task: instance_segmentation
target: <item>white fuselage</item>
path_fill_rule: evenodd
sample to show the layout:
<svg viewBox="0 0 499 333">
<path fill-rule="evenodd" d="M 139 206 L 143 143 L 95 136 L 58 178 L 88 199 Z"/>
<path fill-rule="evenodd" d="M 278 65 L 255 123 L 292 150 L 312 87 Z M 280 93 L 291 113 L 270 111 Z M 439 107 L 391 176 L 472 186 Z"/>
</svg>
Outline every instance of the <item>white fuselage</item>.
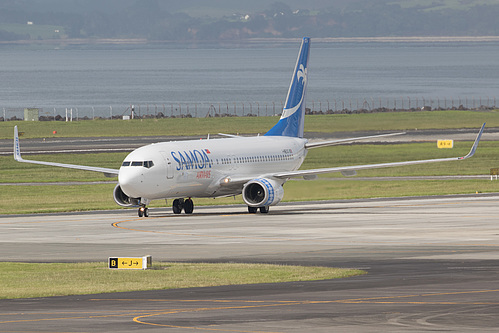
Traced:
<svg viewBox="0 0 499 333">
<path fill-rule="evenodd" d="M 252 179 L 274 173 L 297 170 L 302 164 L 307 153 L 305 146 L 307 139 L 277 136 L 259 136 L 257 137 L 243 137 L 158 143 L 149 145 L 136 149 L 126 157 L 119 171 L 118 179 L 123 192 L 131 197 L 151 200 L 188 197 L 215 197 L 241 194 L 243 183 L 236 186 L 223 186 L 224 180 Z M 285 181 L 280 179 L 281 184 Z"/>
</svg>

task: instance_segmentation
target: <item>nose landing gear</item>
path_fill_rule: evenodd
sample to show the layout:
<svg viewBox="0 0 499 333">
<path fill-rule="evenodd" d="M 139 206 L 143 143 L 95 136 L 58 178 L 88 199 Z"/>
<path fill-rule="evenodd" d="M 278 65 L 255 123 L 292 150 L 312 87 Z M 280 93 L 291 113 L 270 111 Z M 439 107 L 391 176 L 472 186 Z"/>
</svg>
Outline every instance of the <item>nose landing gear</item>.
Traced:
<svg viewBox="0 0 499 333">
<path fill-rule="evenodd" d="M 149 211 L 147 207 L 145 206 L 141 206 L 138 210 L 138 216 L 141 217 L 149 217 Z"/>
</svg>

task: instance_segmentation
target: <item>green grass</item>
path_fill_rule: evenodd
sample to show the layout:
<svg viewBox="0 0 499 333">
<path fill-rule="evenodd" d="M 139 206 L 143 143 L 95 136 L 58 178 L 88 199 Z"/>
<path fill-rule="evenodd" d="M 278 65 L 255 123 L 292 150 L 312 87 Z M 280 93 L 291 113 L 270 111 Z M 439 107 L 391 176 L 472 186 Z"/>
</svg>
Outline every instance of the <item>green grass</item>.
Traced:
<svg viewBox="0 0 499 333">
<path fill-rule="evenodd" d="M 345 145 L 314 149 L 310 150 L 301 169 L 311 169 L 332 166 L 340 166 L 403 161 L 452 157 L 462 156 L 466 155 L 471 147 L 472 142 L 454 142 L 454 149 L 437 149 L 436 142 L 431 143 L 417 143 L 381 145 L 365 144 Z M 366 177 L 399 176 L 429 176 L 452 175 L 480 175 L 489 174 L 491 168 L 499 167 L 499 157 L 497 153 L 498 142 L 488 141 L 481 141 L 474 157 L 463 161 L 454 161 L 442 163 L 436 163 L 390 168 L 375 169 L 359 171 L 358 175 Z M 326 176 L 328 177 L 342 177 L 339 173 Z"/>
<path fill-rule="evenodd" d="M 21 263 L 0 263 L 0 298 L 29 298 L 84 294 L 105 293 L 145 290 L 153 290 L 247 284 L 319 280 L 342 278 L 365 274 L 366 272 L 358 270 L 323 267 L 312 267 L 257 264 L 221 264 L 159 263 L 154 264 L 153 269 L 133 271 L 123 270 L 111 270 L 107 268 L 107 263 L 79 263 L 63 264 L 59 263 L 45 264 Z"/>
<path fill-rule="evenodd" d="M 495 192 L 499 192 L 499 182 L 487 180 L 401 180 L 379 181 L 331 180 L 321 180 L 314 181 L 290 181 L 284 185 L 285 192 L 284 201 L 299 201 L 322 200 L 394 197 L 434 195 L 463 194 L 490 193 Z"/>
<path fill-rule="evenodd" d="M 0 156 L 0 164 L 2 168 L 0 175 L 0 183 L 44 182 L 99 181 L 117 180 L 117 178 L 107 178 L 101 173 L 62 168 L 43 166 L 33 164 L 16 162 L 12 156 Z M 32 155 L 23 155 L 23 158 L 35 160 L 76 164 L 82 165 L 106 167 L 108 168 L 119 169 L 120 166 L 127 153 L 98 153 L 96 154 L 54 154 Z"/>
<path fill-rule="evenodd" d="M 13 126 L 18 125 L 19 131 L 24 133 L 23 138 L 72 137 L 132 136 L 144 136 L 167 135 L 179 136 L 186 135 L 198 135 L 205 138 L 207 134 L 228 133 L 238 133 L 242 134 L 257 133 L 264 133 L 272 127 L 277 121 L 279 117 L 231 117 L 229 118 L 177 118 L 133 120 L 126 121 L 120 120 L 93 120 L 73 122 L 32 122 L 18 121 L 0 122 L 0 139 L 11 139 L 13 135 Z M 322 115 L 306 116 L 305 125 L 305 131 L 330 133 L 348 131 L 382 131 L 424 129 L 443 129 L 474 128 L 478 129 L 483 122 L 487 122 L 487 127 L 499 127 L 499 111 L 439 111 L 383 113 Z M 58 131 L 54 136 L 53 131 Z"/>
<path fill-rule="evenodd" d="M 487 122 L 487 127 L 495 127 L 499 126 L 499 112 L 497 110 L 488 112 L 470 111 L 440 111 L 377 113 L 357 114 L 322 115 L 318 116 L 307 116 L 305 122 L 305 130 L 311 132 L 330 132 L 353 131 L 379 131 L 402 130 L 427 129 L 446 129 L 469 128 L 475 128 L 479 129 L 482 123 Z"/>
<path fill-rule="evenodd" d="M 321 179 L 313 181 L 289 181 L 284 186 L 285 193 L 283 201 L 306 201 L 340 199 L 434 195 L 488 193 L 499 192 L 499 181 L 481 180 L 411 180 L 377 181 L 333 180 Z M 99 184 L 97 185 L 87 185 L 65 186 L 56 185 L 40 186 L 2 186 L 0 194 L 0 214 L 46 213 L 54 212 L 104 210 L 119 208 L 114 201 L 112 195 L 114 184 Z M 213 199 L 195 199 L 195 206 L 215 205 L 244 204 L 241 196 Z M 171 201 L 167 206 L 163 200 L 158 200 L 151 203 L 150 208 L 167 207 L 167 211 L 171 210 Z"/>
<path fill-rule="evenodd" d="M 471 147 L 472 142 L 455 142 L 455 149 L 438 149 L 435 143 L 417 143 L 378 145 L 374 144 L 361 144 L 334 146 L 310 150 L 301 169 L 307 169 L 373 163 L 379 163 L 400 161 L 449 157 L 466 155 Z M 490 168 L 499 167 L 499 155 L 496 150 L 499 142 L 489 141 L 482 141 L 474 157 L 465 161 L 461 161 L 369 170 L 360 171 L 359 176 L 421 176 L 444 175 L 478 175 L 489 174 Z M 43 182 L 93 181 L 106 181 L 111 180 L 100 173 L 36 165 L 16 162 L 12 156 L 0 156 L 0 164 L 2 168 L 0 175 L 0 183 Z M 24 157 L 29 159 L 106 167 L 118 169 L 127 153 L 100 153 L 96 154 L 62 154 L 28 155 Z M 326 177 L 343 177 L 339 174 L 331 174 Z"/>
<path fill-rule="evenodd" d="M 126 121 L 120 120 L 92 120 L 73 122 L 32 122 L 16 121 L 0 123 L 0 138 L 12 139 L 14 126 L 18 125 L 19 131 L 24 133 L 21 138 L 72 137 L 84 137 L 147 136 L 170 135 L 174 136 L 195 135 L 205 138 L 207 134 L 228 133 L 252 133 L 265 132 L 277 122 L 277 117 L 247 117 L 243 118 L 177 118 L 133 120 Z M 57 135 L 52 133 L 57 130 Z"/>
<path fill-rule="evenodd" d="M 102 210 L 119 208 L 113 199 L 113 191 L 115 184 L 95 184 L 91 185 L 69 185 L 65 186 L 61 185 L 39 186 L 1 186 L 0 201 L 0 214 L 25 213 L 42 213 L 72 211 Z"/>
</svg>

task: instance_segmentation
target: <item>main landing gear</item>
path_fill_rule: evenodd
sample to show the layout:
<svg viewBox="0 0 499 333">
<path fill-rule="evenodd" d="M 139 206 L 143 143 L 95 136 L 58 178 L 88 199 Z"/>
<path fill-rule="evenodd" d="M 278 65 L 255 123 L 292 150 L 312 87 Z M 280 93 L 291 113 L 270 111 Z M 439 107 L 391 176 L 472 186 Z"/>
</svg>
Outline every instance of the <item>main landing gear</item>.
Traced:
<svg viewBox="0 0 499 333">
<path fill-rule="evenodd" d="M 269 206 L 256 207 L 252 207 L 248 206 L 248 212 L 251 214 L 256 214 L 258 210 L 259 209 L 260 209 L 260 213 L 265 214 L 267 214 L 269 211 Z"/>
<path fill-rule="evenodd" d="M 181 198 L 179 199 L 174 199 L 172 207 L 174 215 L 175 214 L 179 214 L 183 211 L 187 214 L 192 214 L 194 209 L 194 204 L 192 199 L 190 198 L 185 199 Z M 143 203 L 138 210 L 138 216 L 141 217 L 149 217 L 149 209 Z"/>
<path fill-rule="evenodd" d="M 191 214 L 193 213 L 194 205 L 193 201 L 191 198 L 185 199 L 185 200 L 182 198 L 178 199 L 174 199 L 172 207 L 174 215 L 175 214 L 180 214 L 183 209 L 186 214 Z"/>
</svg>

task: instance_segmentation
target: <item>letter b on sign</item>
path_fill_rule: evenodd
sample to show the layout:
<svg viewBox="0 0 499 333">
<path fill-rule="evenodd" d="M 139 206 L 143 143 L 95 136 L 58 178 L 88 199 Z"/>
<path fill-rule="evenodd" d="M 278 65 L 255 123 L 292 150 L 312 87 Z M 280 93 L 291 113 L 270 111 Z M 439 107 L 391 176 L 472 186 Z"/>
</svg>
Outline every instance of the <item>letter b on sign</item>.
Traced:
<svg viewBox="0 0 499 333">
<path fill-rule="evenodd" d="M 109 268 L 113 268 L 117 269 L 118 267 L 118 258 L 109 258 Z"/>
</svg>

